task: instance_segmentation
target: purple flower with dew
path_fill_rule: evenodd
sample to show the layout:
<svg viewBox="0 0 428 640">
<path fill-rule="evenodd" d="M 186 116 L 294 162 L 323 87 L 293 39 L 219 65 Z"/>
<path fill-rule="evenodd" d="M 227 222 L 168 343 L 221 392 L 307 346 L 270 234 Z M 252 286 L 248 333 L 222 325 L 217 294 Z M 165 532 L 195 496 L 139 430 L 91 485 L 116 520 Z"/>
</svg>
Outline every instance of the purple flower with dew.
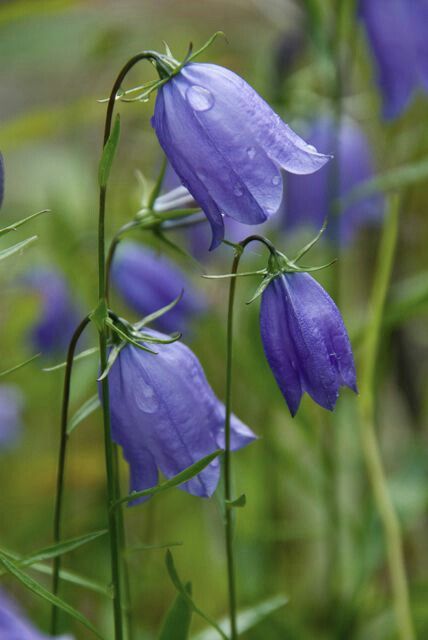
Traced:
<svg viewBox="0 0 428 640">
<path fill-rule="evenodd" d="M 0 151 L 0 209 L 1 207 L 3 202 L 4 196 L 4 163 L 2 155 Z"/>
<path fill-rule="evenodd" d="M 53 640 L 53 637 L 39 632 L 27 618 L 16 602 L 2 589 L 0 589 L 0 640 Z M 63 635 L 54 637 L 58 640 L 73 640 L 72 635 Z"/>
<path fill-rule="evenodd" d="M 240 77 L 227 69 L 213 64 L 193 63 L 186 65 L 158 90 L 152 123 L 162 148 L 181 181 L 201 207 L 209 220 L 213 235 L 211 249 L 218 247 L 224 236 L 224 216 L 229 216 L 240 222 L 250 225 L 260 224 L 277 211 L 281 202 L 283 190 L 281 168 L 292 173 L 305 174 L 317 171 L 328 159 L 294 133 L 256 92 Z"/>
<path fill-rule="evenodd" d="M 80 320 L 80 315 L 78 307 L 73 298 L 69 287 L 65 279 L 58 269 L 49 267 L 36 267 L 24 276 L 23 283 L 38 295 L 41 301 L 41 308 L 39 317 L 30 331 L 30 340 L 34 349 L 47 356 L 52 356 L 65 351 L 73 333 Z"/>
<path fill-rule="evenodd" d="M 207 307 L 207 302 L 201 293 L 197 291 L 184 272 L 169 259 L 138 243 L 126 241 L 119 246 L 112 267 L 112 281 L 126 303 L 141 316 L 145 316 L 169 304 L 183 292 L 182 298 L 171 310 L 157 319 L 157 326 L 162 330 L 168 332 L 183 331 L 194 317 L 204 312 Z"/>
<path fill-rule="evenodd" d="M 130 491 L 138 491 L 155 486 L 158 482 L 158 469 L 168 478 L 172 477 L 216 450 L 225 446 L 225 408 L 215 395 L 208 382 L 199 361 L 190 349 L 180 342 L 151 345 L 158 355 L 148 353 L 128 344 L 120 352 L 109 373 L 109 386 L 111 402 L 112 439 L 122 447 L 124 456 L 130 467 Z M 216 459 L 199 474 L 182 485 L 182 489 L 195 496 L 208 497 L 212 495 L 218 483 L 220 475 L 220 462 Z M 242 448 L 255 439 L 253 432 L 233 415 L 231 425 L 231 449 L 236 450 Z M 165 335 L 146 329 L 153 337 L 165 339 Z M 148 498 L 134 500 L 133 505 Z"/>
<path fill-rule="evenodd" d="M 363 198 L 348 206 L 342 211 L 338 220 L 331 214 L 331 208 L 336 196 L 343 197 L 360 184 L 374 176 L 374 166 L 369 142 L 361 128 L 350 119 L 344 118 L 338 131 L 333 119 L 325 117 L 314 122 L 309 137 L 310 142 L 326 153 L 334 152 L 333 161 L 313 175 L 307 176 L 287 175 L 284 204 L 286 229 L 292 229 L 306 224 L 318 229 L 322 226 L 324 220 L 329 216 L 328 234 L 343 244 L 348 244 L 362 225 L 379 223 L 383 217 L 384 199 L 379 195 Z"/>
<path fill-rule="evenodd" d="M 340 313 L 334 302 L 320 284 L 307 273 L 295 272 L 282 274 L 272 280 L 262 294 L 260 317 L 261 336 L 266 357 L 279 387 L 293 417 L 297 412 L 303 393 L 307 392 L 313 400 L 326 409 L 334 410 L 341 386 L 347 386 L 357 393 L 355 369 L 351 345 Z"/>
<path fill-rule="evenodd" d="M 383 115 L 387 119 L 398 117 L 410 102 L 413 94 L 420 88 L 428 93 L 428 39 L 427 35 L 428 15 L 428 2 L 424 0 L 359 0 L 359 13 L 366 30 L 370 47 L 375 61 L 378 85 L 383 98 Z"/>
<path fill-rule="evenodd" d="M 12 448 L 17 444 L 20 438 L 22 430 L 22 412 L 24 404 L 23 396 L 19 388 L 14 385 L 2 384 L 0 387 L 0 450 Z"/>
</svg>

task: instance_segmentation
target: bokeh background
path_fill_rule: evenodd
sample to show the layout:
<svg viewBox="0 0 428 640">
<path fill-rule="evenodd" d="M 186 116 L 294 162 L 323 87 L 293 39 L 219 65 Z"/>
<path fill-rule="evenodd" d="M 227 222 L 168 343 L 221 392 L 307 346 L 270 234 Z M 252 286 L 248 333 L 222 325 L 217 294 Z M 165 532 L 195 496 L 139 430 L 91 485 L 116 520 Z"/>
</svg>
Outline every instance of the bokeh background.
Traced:
<svg viewBox="0 0 428 640">
<path fill-rule="evenodd" d="M 118 70 L 126 60 L 141 49 L 163 50 L 164 40 L 180 60 L 191 42 L 200 47 L 219 28 L 226 33 L 200 58 L 226 66 L 244 77 L 294 129 L 307 136 L 313 120 L 326 114 L 354 119 L 368 139 L 376 174 L 385 176 L 391 169 L 410 166 L 410 173 L 396 177 L 401 196 L 400 232 L 377 365 L 376 388 L 378 435 L 392 496 L 402 524 L 413 612 L 420 638 L 428 636 L 427 472 L 428 280 L 427 261 L 428 219 L 426 213 L 427 99 L 421 91 L 399 117 L 385 122 L 371 54 L 354 2 L 312 2 L 277 0 L 206 0 L 6 1 L 0 2 L 0 149 L 4 155 L 6 179 L 1 227 L 44 207 L 52 210 L 15 234 L 16 241 L 37 233 L 37 243 L 0 265 L 2 370 L 28 358 L 36 352 L 29 336 L 42 311 L 43 295 L 29 280 L 36 267 L 51 267 L 66 279 L 75 305 L 84 314 L 95 305 L 97 294 L 96 255 L 97 173 L 105 107 L 96 100 L 106 97 Z M 297 417 L 292 420 L 263 355 L 258 326 L 258 301 L 246 306 L 259 281 L 243 278 L 238 285 L 233 409 L 261 438 L 234 456 L 237 493 L 246 493 L 248 505 L 237 514 L 236 541 L 240 608 L 250 607 L 282 593 L 290 602 L 263 619 L 241 637 L 253 640 L 333 638 L 372 640 L 396 638 L 383 532 L 375 507 L 361 451 L 358 398 L 345 389 L 332 416 L 305 397 Z M 225 560 L 221 514 L 215 498 L 205 501 L 173 489 L 140 506 L 126 510 L 133 609 L 139 639 L 153 639 L 175 592 L 164 565 L 164 549 L 143 547 L 171 544 L 181 577 L 192 582 L 195 601 L 214 618 L 221 618 L 227 611 Z M 63 370 L 45 373 L 41 368 L 63 361 L 66 349 L 58 336 L 58 348 L 0 381 L 19 388 L 23 403 L 22 428 L 14 443 L 0 449 L 0 545 L 24 555 L 51 542 Z M 212 255 L 200 250 L 207 245 L 181 232 L 173 238 L 182 247 L 197 252 L 198 263 L 140 233 L 132 239 L 151 245 L 174 260 L 207 300 L 206 312 L 190 320 L 184 336 L 202 362 L 208 378 L 220 398 L 224 397 L 227 282 L 203 280 L 202 273 L 228 273 L 233 251 L 224 246 Z M 339 303 L 353 343 L 358 368 L 385 207 L 382 195 L 371 225 L 357 225 L 351 240 L 343 245 L 330 233 L 305 260 L 317 265 L 338 256 L 338 264 L 315 275 Z M 141 204 L 141 184 L 137 171 L 153 182 L 163 158 L 150 125 L 154 99 L 146 103 L 121 104 L 122 138 L 112 174 L 108 208 L 108 235 L 134 216 Z M 105 485 L 102 430 L 99 410 L 82 422 L 71 436 L 67 475 L 64 535 L 71 537 L 105 526 Z M 109 580 L 108 546 L 104 537 L 64 557 L 64 567 L 105 584 Z M 64 583 L 61 594 L 111 638 L 110 600 L 100 594 Z M 284 210 L 264 232 L 289 256 L 313 236 L 316 224 L 288 227 Z M 96 391 L 96 357 L 75 364 L 71 413 Z M 49 606 L 4 575 L 0 583 L 20 601 L 40 629 L 48 629 Z M 263 249 L 253 248 L 243 260 L 243 269 L 262 268 L 266 262 Z M 81 640 L 94 636 L 64 614 L 61 627 Z M 154 78 L 149 64 L 132 72 L 128 86 Z M 131 320 L 137 317 L 114 293 L 113 307 Z M 91 328 L 82 347 L 96 345 L 96 334 Z M 192 628 L 195 634 L 207 624 L 195 616 Z M 123 488 L 127 487 L 127 468 L 123 466 Z"/>
</svg>

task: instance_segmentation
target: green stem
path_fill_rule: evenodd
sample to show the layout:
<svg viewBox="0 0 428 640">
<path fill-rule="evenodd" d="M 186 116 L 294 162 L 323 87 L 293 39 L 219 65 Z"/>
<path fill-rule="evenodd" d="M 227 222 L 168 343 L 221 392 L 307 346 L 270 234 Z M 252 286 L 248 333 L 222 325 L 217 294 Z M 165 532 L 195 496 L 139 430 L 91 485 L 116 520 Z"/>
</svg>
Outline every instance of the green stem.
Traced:
<svg viewBox="0 0 428 640">
<path fill-rule="evenodd" d="M 117 499 L 120 490 L 113 443 L 111 437 L 109 386 L 107 377 L 102 380 L 102 402 L 104 433 L 105 460 L 107 481 L 107 506 L 113 592 L 113 605 L 115 640 L 123 640 L 124 634 L 123 611 L 123 588 L 121 573 L 122 566 L 121 545 L 125 540 L 123 521 L 115 509 L 110 509 Z M 99 302 L 107 307 L 106 288 L 105 233 L 106 186 L 101 186 L 99 197 L 98 242 L 98 268 Z M 105 147 L 111 132 L 112 120 L 116 96 L 128 72 L 140 61 L 146 59 L 154 59 L 154 54 L 150 52 L 142 52 L 129 60 L 120 71 L 114 83 L 108 102 L 106 114 L 103 145 Z M 108 329 L 104 323 L 99 332 L 100 358 L 101 371 L 104 371 L 107 365 L 107 351 Z"/>
<path fill-rule="evenodd" d="M 390 198 L 390 210 L 384 225 L 371 300 L 371 321 L 368 325 L 365 340 L 365 357 L 361 380 L 360 416 L 362 448 L 374 496 L 385 533 L 389 570 L 393 595 L 395 612 L 399 636 L 403 640 L 413 640 L 415 636 L 411 612 L 403 549 L 401 527 L 389 491 L 376 435 L 375 402 L 375 379 L 383 314 L 388 287 L 390 280 L 397 241 L 399 221 L 399 197 L 395 195 Z"/>
<path fill-rule="evenodd" d="M 75 351 L 79 338 L 90 321 L 89 316 L 86 316 L 77 327 L 70 341 L 67 353 L 63 392 L 61 415 L 60 441 L 54 513 L 54 518 L 53 537 L 54 543 L 59 543 L 61 538 L 61 526 L 64 489 L 65 467 L 68 438 L 67 429 L 72 370 Z M 57 595 L 59 586 L 59 575 L 61 564 L 61 556 L 57 556 L 54 560 L 53 566 L 52 591 L 54 595 Z M 57 607 L 53 606 L 51 614 L 51 635 L 57 635 L 58 615 L 59 611 Z"/>
</svg>

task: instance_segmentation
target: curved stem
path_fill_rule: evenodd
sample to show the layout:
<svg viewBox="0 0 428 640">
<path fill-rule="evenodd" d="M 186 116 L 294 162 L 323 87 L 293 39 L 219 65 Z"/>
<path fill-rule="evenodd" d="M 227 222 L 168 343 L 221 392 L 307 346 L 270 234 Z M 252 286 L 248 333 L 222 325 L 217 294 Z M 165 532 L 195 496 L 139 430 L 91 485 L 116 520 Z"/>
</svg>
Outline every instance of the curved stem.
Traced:
<svg viewBox="0 0 428 640">
<path fill-rule="evenodd" d="M 385 221 L 379 254 L 379 259 L 374 282 L 371 301 L 371 321 L 368 325 L 365 342 L 365 358 L 362 376 L 360 408 L 361 436 L 363 451 L 374 496 L 385 534 L 389 570 L 392 588 L 398 633 L 401 640 L 413 640 L 415 636 L 410 606 L 410 601 L 405 566 L 401 528 L 390 494 L 376 435 L 375 400 L 375 378 L 385 301 L 391 274 L 398 233 L 399 211 L 399 204 L 398 196 L 392 196 L 390 203 L 390 212 Z"/>
<path fill-rule="evenodd" d="M 122 640 L 124 636 L 123 612 L 122 603 L 122 586 L 121 570 L 122 566 L 121 549 L 124 539 L 123 519 L 117 515 L 117 511 L 109 508 L 119 497 L 120 492 L 117 465 L 115 461 L 114 447 L 111 435 L 109 386 L 108 376 L 101 381 L 104 434 L 105 459 L 107 482 L 107 503 L 112 579 L 114 590 L 113 594 L 114 634 L 115 640 Z M 99 197 L 98 242 L 98 265 L 99 305 L 107 307 L 106 290 L 105 232 L 105 218 L 107 186 L 101 186 Z M 128 72 L 140 61 L 146 59 L 157 60 L 153 52 L 145 51 L 131 58 L 120 71 L 113 85 L 107 107 L 104 131 L 103 146 L 105 146 L 110 136 L 116 96 Z M 107 348 L 108 330 L 105 323 L 99 331 L 100 357 L 100 365 L 102 372 L 107 367 Z"/>
<path fill-rule="evenodd" d="M 87 315 L 77 327 L 70 341 L 67 353 L 63 392 L 61 415 L 61 421 L 60 442 L 57 475 L 56 492 L 54 512 L 54 518 L 53 537 L 54 543 L 58 543 L 61 538 L 61 525 L 63 501 L 64 489 L 65 465 L 68 439 L 67 429 L 72 370 L 75 351 L 79 338 L 91 320 Z M 61 564 L 61 556 L 57 556 L 54 560 L 53 567 L 52 590 L 55 596 L 58 592 L 59 582 L 59 575 Z M 57 632 L 58 614 L 57 606 L 53 606 L 51 616 L 51 634 L 55 636 Z"/>
</svg>

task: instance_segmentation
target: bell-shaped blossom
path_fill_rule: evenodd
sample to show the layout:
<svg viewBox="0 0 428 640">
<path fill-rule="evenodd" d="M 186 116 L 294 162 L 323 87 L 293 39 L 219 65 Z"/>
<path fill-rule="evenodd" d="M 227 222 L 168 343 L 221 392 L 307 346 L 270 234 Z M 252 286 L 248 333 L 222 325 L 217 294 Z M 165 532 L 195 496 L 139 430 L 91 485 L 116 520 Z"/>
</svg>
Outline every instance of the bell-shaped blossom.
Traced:
<svg viewBox="0 0 428 640">
<path fill-rule="evenodd" d="M 67 282 L 62 274 L 56 268 L 46 267 L 36 267 L 24 276 L 23 281 L 24 286 L 29 287 L 40 299 L 40 309 L 38 317 L 30 332 L 30 340 L 34 349 L 47 356 L 52 356 L 64 352 L 74 331 L 80 320 L 80 314 Z"/>
<path fill-rule="evenodd" d="M 206 378 L 199 361 L 190 349 L 179 341 L 171 344 L 150 344 L 157 354 L 148 353 L 128 344 L 120 352 L 111 369 L 108 377 L 111 403 L 111 427 L 113 440 L 122 447 L 124 456 L 130 467 L 130 491 L 138 491 L 154 486 L 158 483 L 158 469 L 168 478 L 172 477 L 216 450 L 225 446 L 225 408 L 215 395 Z M 220 475 L 220 463 L 216 458 L 199 474 L 180 486 L 190 494 L 202 497 L 210 497 L 217 486 Z M 233 415 L 231 425 L 231 449 L 236 450 L 250 443 L 255 437 L 252 431 Z M 164 335 L 150 330 L 154 337 L 165 339 Z"/>
<path fill-rule="evenodd" d="M 184 272 L 170 260 L 147 247 L 135 242 L 126 241 L 119 246 L 112 267 L 112 281 L 126 303 L 141 316 L 145 316 L 169 304 L 182 293 L 181 299 L 170 311 L 157 319 L 157 327 L 166 332 L 183 331 L 194 316 L 200 314 L 208 307 L 202 293 L 198 292 Z"/>
<path fill-rule="evenodd" d="M 341 386 L 347 386 L 356 392 L 356 375 L 351 345 L 340 313 L 336 305 L 319 283 L 307 273 L 295 272 L 283 274 L 272 279 L 262 295 L 260 318 L 261 336 L 266 357 L 279 387 L 293 416 L 297 412 L 303 393 L 307 392 L 313 400 L 326 409 L 334 410 Z"/>
<path fill-rule="evenodd" d="M 0 385 L 0 450 L 8 449 L 14 447 L 20 439 L 22 428 L 22 414 L 24 403 L 22 394 L 19 388 L 14 385 L 6 384 Z"/>
<path fill-rule="evenodd" d="M 4 194 L 4 166 L 3 157 L 0 151 L 0 209 L 1 207 L 3 202 Z"/>
<path fill-rule="evenodd" d="M 218 246 L 224 237 L 224 214 L 250 226 L 260 224 L 279 209 L 283 191 L 281 169 L 298 174 L 312 173 L 324 165 L 328 158 L 309 145 L 290 129 L 260 96 L 239 76 L 227 69 L 213 64 L 193 63 L 186 65 L 158 90 L 152 123 L 160 143 L 169 161 L 182 182 L 207 215 L 213 232 L 211 248 Z"/>
<path fill-rule="evenodd" d="M 421 88 L 428 93 L 428 39 L 427 35 L 428 15 L 428 2 L 424 0 L 359 0 L 359 13 L 365 27 L 376 67 L 377 81 L 383 100 L 383 114 L 386 119 L 396 118 L 406 108 L 415 92 Z"/>
<path fill-rule="evenodd" d="M 339 219 L 331 212 L 336 198 L 345 196 L 361 183 L 375 176 L 374 165 L 370 146 L 366 136 L 357 123 L 348 118 L 343 118 L 339 130 L 331 118 L 323 117 L 314 122 L 308 138 L 311 143 L 324 152 L 333 154 L 333 160 L 314 175 L 306 176 L 287 175 L 284 204 L 285 226 L 287 230 L 304 225 L 310 225 L 319 230 L 327 216 L 329 223 L 326 232 L 336 240 L 344 244 L 349 243 L 358 229 L 364 225 L 377 223 L 382 219 L 384 203 L 382 197 L 378 195 L 362 198 L 347 206 L 341 211 Z"/>
<path fill-rule="evenodd" d="M 2 589 L 0 589 L 0 640 L 53 640 L 53 636 L 47 635 L 38 631 L 28 619 L 15 601 Z M 59 640 L 73 640 L 71 635 L 54 636 Z"/>
</svg>

